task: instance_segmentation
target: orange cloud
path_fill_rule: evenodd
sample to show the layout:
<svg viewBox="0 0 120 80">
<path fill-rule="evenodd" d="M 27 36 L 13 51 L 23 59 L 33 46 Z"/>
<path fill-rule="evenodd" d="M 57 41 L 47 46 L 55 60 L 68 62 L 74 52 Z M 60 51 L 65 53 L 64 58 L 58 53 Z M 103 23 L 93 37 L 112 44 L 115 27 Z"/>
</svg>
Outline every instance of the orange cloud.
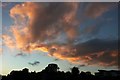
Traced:
<svg viewBox="0 0 120 80">
<path fill-rule="evenodd" d="M 3 35 L 2 38 L 4 40 L 4 44 L 8 46 L 8 47 L 12 49 L 13 48 L 15 48 L 15 44 L 13 40 L 10 36 L 6 35 Z"/>
<path fill-rule="evenodd" d="M 59 34 L 64 31 L 68 36 L 69 38 L 73 38 L 76 34 L 76 32 L 74 28 L 72 27 L 77 25 L 76 14 L 78 6 L 77 3 L 47 3 L 43 4 L 41 3 L 25 2 L 27 3 L 18 4 L 13 7 L 10 11 L 10 15 L 14 20 L 14 25 L 10 27 L 12 28 L 10 30 L 12 34 L 12 36 L 7 35 L 3 35 L 3 38 L 6 45 L 11 48 L 15 48 L 20 49 L 25 51 L 29 51 L 40 50 L 46 52 L 48 52 L 48 48 L 49 47 L 45 46 L 40 47 L 39 45 L 44 44 L 45 41 L 48 40 L 53 40 L 56 36 L 57 38 L 57 34 Z"/>
<path fill-rule="evenodd" d="M 0 49 L 0 55 L 1 55 L 3 50 L 2 49 L 1 47 Z"/>
<path fill-rule="evenodd" d="M 111 54 L 112 57 L 118 57 L 118 51 L 112 51 Z"/>
<path fill-rule="evenodd" d="M 13 19 L 14 21 L 14 25 L 10 27 L 12 28 L 10 30 L 12 35 L 6 34 L 3 35 L 4 44 L 10 48 L 12 48 L 19 49 L 23 51 L 30 52 L 37 50 L 45 52 L 47 52 L 49 56 L 53 56 L 60 59 L 65 60 L 67 60 L 74 63 L 83 64 L 84 62 L 84 64 L 88 63 L 93 64 L 101 62 L 100 64 L 107 64 L 113 60 L 114 60 L 113 56 L 116 57 L 116 55 L 111 54 L 111 55 L 105 52 L 110 48 L 112 52 L 117 47 L 114 47 L 114 42 L 105 42 L 97 39 L 86 42 L 87 43 L 79 44 L 76 45 L 71 41 L 75 39 L 78 33 L 77 32 L 77 26 L 79 26 L 76 13 L 77 13 L 78 7 L 78 3 L 39 3 L 25 2 L 27 3 L 18 4 L 13 7 L 10 11 L 10 15 Z M 63 33 L 67 36 L 64 37 L 67 37 L 67 41 L 64 43 L 58 41 L 55 39 L 59 36 L 57 35 L 62 35 Z M 110 61 L 106 61 L 105 57 L 111 58 L 111 60 Z M 100 14 L 94 16 L 100 16 L 101 12 Z M 88 32 L 91 32 L 91 30 L 88 30 Z"/>
<path fill-rule="evenodd" d="M 109 3 L 98 2 L 100 3 L 96 2 L 94 3 L 92 3 L 87 7 L 86 12 L 85 14 L 90 17 L 95 18 L 100 16 L 106 12 L 107 11 L 108 11 L 111 6 L 111 3 L 107 2 Z"/>
</svg>

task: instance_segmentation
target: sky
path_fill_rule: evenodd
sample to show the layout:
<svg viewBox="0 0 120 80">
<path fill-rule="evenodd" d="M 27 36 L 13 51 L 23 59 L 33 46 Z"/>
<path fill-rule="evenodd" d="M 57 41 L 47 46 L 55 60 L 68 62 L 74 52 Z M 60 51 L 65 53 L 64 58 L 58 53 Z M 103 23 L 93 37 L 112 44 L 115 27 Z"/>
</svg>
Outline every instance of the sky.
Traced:
<svg viewBox="0 0 120 80">
<path fill-rule="evenodd" d="M 2 48 L 1 43 L 2 45 L 2 40 L 1 42 L 2 39 L 0 37 L 0 65 L 2 65 L 2 59 L 1 52 Z M 0 6 L 0 19 L 2 19 L 1 15 L 2 17 L 2 15 L 1 11 L 2 13 L 2 8 Z M 0 32 L 0 36 L 2 33 L 2 26 L 0 25 Z M 2 66 L 0 68 L 0 73 L 2 73 Z M 2 20 L 0 20 L 0 23 L 1 25 L 2 24 Z M 1 6 L 1 1 L 0 4 Z"/>
<path fill-rule="evenodd" d="M 57 2 L 119 2 L 119 0 L 57 0 Z M 3 2 L 22 2 L 29 1 L 32 2 L 30 1 L 35 2 L 56 2 L 56 0 L 0 0 Z"/>
<path fill-rule="evenodd" d="M 118 69 L 118 40 L 119 42 L 118 33 L 118 8 L 117 3 L 113 2 L 106 2 L 108 3 L 100 2 L 86 2 L 88 3 L 82 2 L 73 2 L 67 3 L 69 2 L 63 3 L 65 2 L 59 3 L 51 2 L 3 2 L 2 5 L 2 18 L 2 37 L 3 41 L 2 52 L 0 56 L 0 58 L 2 62 L 0 68 L 2 68 L 1 74 L 7 74 L 11 72 L 9 71 L 16 70 L 20 70 L 26 67 L 30 69 L 30 71 L 40 71 L 45 68 L 48 64 L 53 63 L 57 63 L 60 68 L 60 70 L 68 71 L 72 67 L 74 66 L 79 67 L 80 71 L 88 71 L 95 72 L 99 69 Z"/>
</svg>

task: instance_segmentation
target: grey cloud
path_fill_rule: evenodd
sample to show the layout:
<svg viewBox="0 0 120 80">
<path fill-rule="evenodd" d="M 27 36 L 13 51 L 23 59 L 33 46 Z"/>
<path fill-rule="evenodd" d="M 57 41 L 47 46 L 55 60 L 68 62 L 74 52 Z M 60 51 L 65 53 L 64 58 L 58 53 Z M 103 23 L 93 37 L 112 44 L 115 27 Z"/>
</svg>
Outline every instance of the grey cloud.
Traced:
<svg viewBox="0 0 120 80">
<path fill-rule="evenodd" d="M 75 47 L 77 50 L 77 54 L 79 55 L 83 55 L 93 53 L 100 52 L 101 51 L 114 50 L 118 49 L 118 45 L 117 47 L 118 43 L 118 41 L 116 40 L 112 41 L 108 41 L 97 39 L 92 39 L 94 40 L 90 40 L 84 43 L 76 45 Z"/>
<path fill-rule="evenodd" d="M 28 64 L 34 66 L 36 66 L 41 63 L 38 61 L 34 61 L 33 63 L 29 62 Z"/>
<path fill-rule="evenodd" d="M 74 12 L 74 11 L 76 7 L 75 5 L 77 5 L 77 3 L 50 3 L 43 5 L 43 6 L 42 10 L 40 7 L 39 9 L 39 6 L 42 6 L 38 3 L 37 2 L 38 6 L 38 8 L 35 10 L 34 14 L 34 18 L 32 22 L 32 23 L 29 28 L 30 28 L 31 34 L 34 37 L 32 38 L 34 42 L 35 41 L 39 40 L 43 41 L 47 39 L 49 40 L 52 39 L 56 38 L 57 34 L 61 33 L 61 31 L 65 31 L 65 32 L 72 28 L 72 26 L 71 26 L 75 21 L 74 19 L 69 25 L 66 21 L 65 23 L 65 17 L 68 13 L 68 15 L 73 12 Z M 75 26 L 74 27 L 75 29 Z"/>
<path fill-rule="evenodd" d="M 113 7 L 114 3 L 115 4 L 117 3 L 105 2 L 107 3 L 103 2 L 95 2 L 90 4 L 89 4 L 86 10 L 85 14 L 90 17 L 93 18 L 99 17 L 100 16 L 105 13 L 105 12 L 109 10 L 110 7 Z"/>
</svg>

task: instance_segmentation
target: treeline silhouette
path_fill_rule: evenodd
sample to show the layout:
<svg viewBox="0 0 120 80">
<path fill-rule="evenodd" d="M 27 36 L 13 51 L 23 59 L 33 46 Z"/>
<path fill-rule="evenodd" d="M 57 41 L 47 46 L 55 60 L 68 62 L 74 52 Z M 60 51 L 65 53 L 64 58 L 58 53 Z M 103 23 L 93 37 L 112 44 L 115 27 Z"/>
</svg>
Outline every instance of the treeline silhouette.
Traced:
<svg viewBox="0 0 120 80">
<path fill-rule="evenodd" d="M 90 73 L 92 72 L 80 72 L 78 68 L 77 67 L 73 67 L 71 70 L 71 73 L 70 71 L 66 72 L 62 71 L 59 71 L 59 68 L 57 64 L 49 64 L 45 69 L 40 72 L 29 72 L 29 69 L 26 68 L 20 71 L 13 71 L 9 74 L 6 76 L 2 76 L 2 80 L 119 80 L 120 78 L 120 71 L 118 70 L 113 70 L 109 71 L 103 70 L 99 70 L 99 72 L 96 72 L 93 76 L 93 74 Z"/>
</svg>

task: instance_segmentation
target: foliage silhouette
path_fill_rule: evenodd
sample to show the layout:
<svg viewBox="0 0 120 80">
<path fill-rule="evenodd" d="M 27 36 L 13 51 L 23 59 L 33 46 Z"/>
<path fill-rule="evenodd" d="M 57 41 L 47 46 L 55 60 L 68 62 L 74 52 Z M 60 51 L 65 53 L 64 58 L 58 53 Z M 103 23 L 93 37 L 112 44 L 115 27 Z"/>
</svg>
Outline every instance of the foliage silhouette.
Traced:
<svg viewBox="0 0 120 80">
<path fill-rule="evenodd" d="M 78 68 L 77 67 L 73 67 L 71 70 L 71 73 L 70 71 L 66 72 L 62 71 L 59 71 L 59 68 L 57 64 L 49 64 L 45 69 L 40 72 L 29 72 L 29 69 L 26 68 L 20 71 L 13 71 L 9 74 L 6 76 L 2 76 L 2 80 L 119 80 L 120 78 L 120 71 L 118 70 L 113 70 L 109 71 L 103 70 L 98 70 L 100 71 L 94 74 L 96 75 L 92 75 L 91 72 L 80 72 Z"/>
</svg>

